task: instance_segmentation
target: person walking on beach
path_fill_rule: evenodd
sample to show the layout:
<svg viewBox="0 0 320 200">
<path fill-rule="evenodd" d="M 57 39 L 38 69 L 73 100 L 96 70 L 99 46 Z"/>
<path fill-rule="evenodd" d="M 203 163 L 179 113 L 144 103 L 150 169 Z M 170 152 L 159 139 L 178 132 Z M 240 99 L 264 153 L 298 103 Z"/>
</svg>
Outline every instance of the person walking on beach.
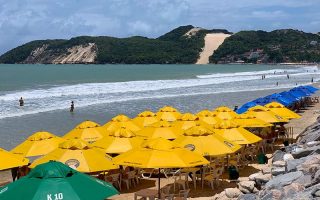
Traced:
<svg viewBox="0 0 320 200">
<path fill-rule="evenodd" d="M 314 81 L 313 78 L 312 76 L 311 83 L 315 82 Z"/>
<path fill-rule="evenodd" d="M 238 109 L 238 106 L 237 105 L 235 106 L 233 111 L 235 111 L 235 113 Z"/>
<path fill-rule="evenodd" d="M 73 112 L 74 110 L 74 102 L 72 100 L 71 103 L 70 112 Z"/>
<path fill-rule="evenodd" d="M 288 73 L 287 75 L 287 79 L 289 79 L 290 78 Z"/>
<path fill-rule="evenodd" d="M 24 106 L 24 101 L 22 97 L 19 99 L 19 104 L 20 106 Z"/>
<path fill-rule="evenodd" d="M 278 84 L 280 83 L 276 82 L 276 86 L 280 85 Z"/>
</svg>

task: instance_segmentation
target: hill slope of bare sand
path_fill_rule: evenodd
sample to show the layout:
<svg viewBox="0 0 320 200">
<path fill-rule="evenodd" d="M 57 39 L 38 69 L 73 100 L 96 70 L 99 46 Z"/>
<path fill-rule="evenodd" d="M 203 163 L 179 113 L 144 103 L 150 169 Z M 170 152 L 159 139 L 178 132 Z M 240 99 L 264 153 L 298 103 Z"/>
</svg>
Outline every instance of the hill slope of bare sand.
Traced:
<svg viewBox="0 0 320 200">
<path fill-rule="evenodd" d="M 205 45 L 202 52 L 201 51 L 198 61 L 197 60 L 196 64 L 208 64 L 209 62 L 209 58 L 218 47 L 223 43 L 226 38 L 230 36 L 230 34 L 218 33 L 210 33 L 206 35 L 204 39 L 205 39 Z"/>
</svg>

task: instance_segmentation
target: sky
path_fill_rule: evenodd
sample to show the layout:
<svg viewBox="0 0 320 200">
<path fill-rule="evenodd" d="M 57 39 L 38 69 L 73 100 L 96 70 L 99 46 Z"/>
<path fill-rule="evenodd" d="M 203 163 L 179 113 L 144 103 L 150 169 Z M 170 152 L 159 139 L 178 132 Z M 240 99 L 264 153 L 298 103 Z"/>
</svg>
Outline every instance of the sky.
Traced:
<svg viewBox="0 0 320 200">
<path fill-rule="evenodd" d="M 199 0 L 0 0 L 0 54 L 1 54 L 17 46 L 33 40 L 46 39 L 68 39 L 76 36 L 85 35 L 105 35 L 119 37 L 126 37 L 138 35 L 155 38 L 181 25 L 191 25 L 210 29 L 217 28 L 222 28 L 234 32 L 242 30 L 263 30 L 270 31 L 276 29 L 292 28 L 315 33 L 320 31 L 320 0 L 314 0 Z"/>
</svg>

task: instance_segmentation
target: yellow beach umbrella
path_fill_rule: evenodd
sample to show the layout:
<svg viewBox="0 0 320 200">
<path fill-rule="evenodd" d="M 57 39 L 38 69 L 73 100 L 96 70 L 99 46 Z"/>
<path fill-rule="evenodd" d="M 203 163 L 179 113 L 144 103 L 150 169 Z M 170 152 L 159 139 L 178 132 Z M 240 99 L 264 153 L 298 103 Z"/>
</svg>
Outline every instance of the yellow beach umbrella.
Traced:
<svg viewBox="0 0 320 200">
<path fill-rule="evenodd" d="M 258 142 L 262 139 L 261 138 L 243 128 L 233 122 L 229 120 L 224 120 L 224 121 L 218 124 L 213 126 L 215 132 L 228 140 L 241 145 L 248 144 L 250 144 Z"/>
<path fill-rule="evenodd" d="M 137 147 L 139 147 L 144 140 L 146 138 L 136 136 L 136 134 L 132 131 L 124 127 L 122 127 L 100 140 L 94 143 L 93 146 L 101 148 L 105 153 L 114 154 L 120 154 Z"/>
<path fill-rule="evenodd" d="M 280 116 L 287 119 L 297 119 L 301 118 L 301 116 L 287 108 L 283 105 L 277 102 L 272 102 L 270 103 L 265 105 L 266 108 L 271 109 L 269 110 Z"/>
<path fill-rule="evenodd" d="M 217 115 L 215 116 L 217 117 L 224 120 L 225 119 L 233 119 L 237 117 L 238 115 L 238 114 L 228 107 L 224 106 L 222 106 L 217 108 L 213 111 L 213 114 Z"/>
<path fill-rule="evenodd" d="M 258 105 L 251 108 L 250 107 L 246 113 L 254 116 L 258 119 L 262 120 L 268 123 L 273 123 L 288 122 L 288 119 L 286 119 L 280 116 L 275 113 L 274 113 L 267 108 L 259 105 Z"/>
<path fill-rule="evenodd" d="M 182 114 L 177 120 L 172 123 L 174 127 L 176 127 L 183 130 L 186 130 L 190 128 L 199 124 L 207 128 L 210 128 L 209 124 L 208 124 L 204 122 L 199 120 L 199 117 L 193 114 L 189 113 L 184 113 L 186 114 Z"/>
<path fill-rule="evenodd" d="M 104 125 L 102 126 L 107 129 L 107 131 L 113 132 L 114 131 L 122 127 L 125 127 L 130 130 L 135 132 L 136 131 L 141 130 L 141 128 L 136 124 L 130 118 L 126 116 L 121 114 L 113 118 L 108 122 Z"/>
<path fill-rule="evenodd" d="M 119 167 L 112 162 L 112 158 L 99 149 L 95 147 L 91 147 L 89 144 L 82 140 L 78 139 L 71 139 L 73 140 L 68 140 L 60 144 L 58 148 L 46 155 L 34 161 L 30 166 L 31 169 L 38 165 L 44 163 L 48 162 L 51 160 L 59 161 L 81 172 L 90 173 L 96 172 L 100 172 L 112 169 L 116 169 Z"/>
<path fill-rule="evenodd" d="M 204 122 L 210 125 L 214 125 L 220 122 L 222 120 L 218 118 L 217 119 L 216 114 L 215 115 L 212 111 L 206 110 L 204 110 L 199 112 L 195 115 L 199 117 L 199 120 Z"/>
<path fill-rule="evenodd" d="M 0 171 L 3 170 L 9 169 L 17 167 L 21 167 L 27 165 L 29 162 L 29 160 L 19 155 L 14 154 L 5 150 L 1 148 L 0 149 Z"/>
<path fill-rule="evenodd" d="M 24 157 L 29 157 L 45 155 L 58 147 L 60 143 L 64 142 L 64 139 L 63 139 L 48 132 L 42 131 L 41 132 L 37 132 L 30 136 L 23 142 L 10 151 L 12 152 L 12 153 L 20 155 Z"/>
<path fill-rule="evenodd" d="M 170 122 L 177 120 L 178 118 L 181 114 L 178 110 L 174 108 L 169 106 L 165 106 L 165 107 L 159 109 L 159 110 L 156 114 L 158 119 L 161 120 L 162 120 Z"/>
<path fill-rule="evenodd" d="M 182 130 L 177 127 L 175 127 L 170 123 L 166 121 L 160 121 L 155 123 L 150 126 L 146 127 L 141 130 L 136 132 L 136 135 L 139 136 L 150 138 L 156 138 L 161 137 L 167 139 L 174 139 L 178 137 L 178 136 L 182 134 Z"/>
<path fill-rule="evenodd" d="M 273 126 L 273 125 L 262 120 L 258 119 L 254 116 L 249 114 L 244 113 L 239 115 L 234 119 L 233 120 L 234 122 L 242 127 L 252 127 L 252 128 L 256 127 L 256 128 L 260 127 L 264 127 Z"/>
<path fill-rule="evenodd" d="M 157 117 L 156 118 L 156 114 L 150 111 L 145 111 L 143 112 L 138 114 L 136 118 L 133 119 L 133 122 L 141 127 L 145 127 L 154 123 L 155 123 L 159 121 Z"/>
<path fill-rule="evenodd" d="M 133 149 L 114 158 L 114 162 L 119 165 L 130 166 L 142 168 L 176 168 L 191 167 L 199 165 L 204 165 L 209 163 L 207 160 L 198 154 L 185 149 L 178 144 L 174 142 L 161 138 L 157 138 L 144 142 L 139 148 Z"/>
<path fill-rule="evenodd" d="M 92 121 L 87 120 L 87 121 L 82 122 L 69 132 L 62 137 L 65 139 L 81 139 L 87 142 L 91 143 L 101 139 L 108 134 L 107 130 L 99 125 L 99 124 Z"/>
<path fill-rule="evenodd" d="M 174 141 L 182 145 L 186 148 L 201 155 L 206 156 L 219 156 L 234 153 L 239 150 L 241 146 L 226 139 L 212 131 L 202 126 L 194 126 L 184 131 L 182 136 L 180 136 L 175 140 Z"/>
<path fill-rule="evenodd" d="M 192 167 L 200 165 L 204 165 L 209 163 L 205 158 L 198 154 L 183 148 L 174 142 L 161 138 L 157 138 L 144 142 L 139 148 L 133 149 L 114 158 L 114 162 L 119 165 L 129 166 L 143 168 L 159 168 L 158 182 L 158 186 L 159 196 L 161 199 L 160 188 L 160 168 L 177 168 Z"/>
</svg>

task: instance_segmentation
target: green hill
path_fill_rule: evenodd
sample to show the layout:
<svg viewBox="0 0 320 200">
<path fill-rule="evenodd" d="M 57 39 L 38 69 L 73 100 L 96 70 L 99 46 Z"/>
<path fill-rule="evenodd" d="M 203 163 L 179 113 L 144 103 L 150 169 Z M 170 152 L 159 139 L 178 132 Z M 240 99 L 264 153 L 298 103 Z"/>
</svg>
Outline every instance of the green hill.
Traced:
<svg viewBox="0 0 320 200">
<path fill-rule="evenodd" d="M 218 48 L 210 58 L 210 63 L 227 63 L 239 61 L 250 62 L 256 63 L 257 62 L 269 63 L 290 62 L 320 62 L 320 36 L 317 34 L 307 33 L 300 31 L 289 29 L 282 30 L 276 30 L 271 32 L 259 31 L 242 31 L 235 34 L 226 39 L 222 45 Z"/>
<path fill-rule="evenodd" d="M 124 63 L 131 64 L 140 63 L 144 64 L 183 63 L 195 63 L 204 44 L 204 37 L 206 33 L 213 32 L 224 32 L 228 33 L 228 31 L 219 29 L 209 30 L 202 29 L 193 36 L 189 37 L 184 35 L 194 27 L 190 25 L 179 27 L 160 37 L 155 39 L 137 36 L 128 38 L 119 38 L 104 36 L 95 37 L 83 36 L 72 38 L 69 40 L 45 40 L 33 41 L 13 49 L 0 56 L 0 63 L 82 63 L 96 63 L 100 64 L 107 63 Z M 86 47 L 86 50 L 81 49 Z"/>
</svg>

